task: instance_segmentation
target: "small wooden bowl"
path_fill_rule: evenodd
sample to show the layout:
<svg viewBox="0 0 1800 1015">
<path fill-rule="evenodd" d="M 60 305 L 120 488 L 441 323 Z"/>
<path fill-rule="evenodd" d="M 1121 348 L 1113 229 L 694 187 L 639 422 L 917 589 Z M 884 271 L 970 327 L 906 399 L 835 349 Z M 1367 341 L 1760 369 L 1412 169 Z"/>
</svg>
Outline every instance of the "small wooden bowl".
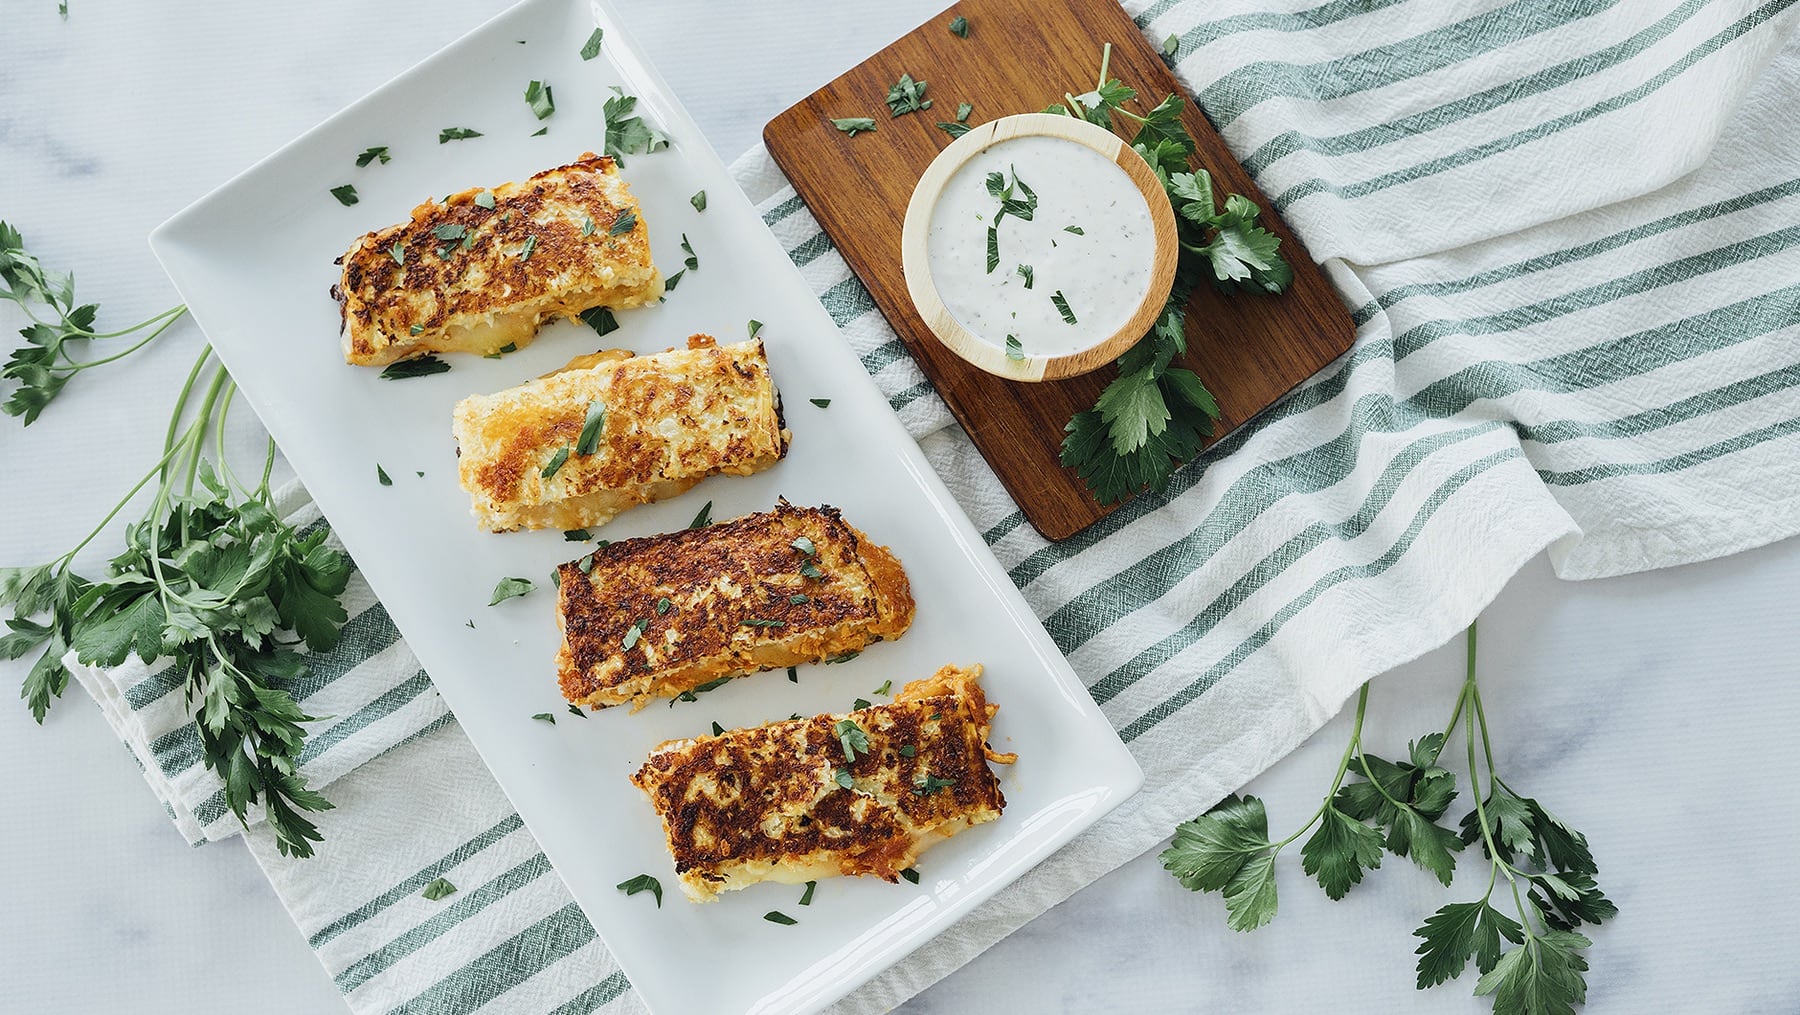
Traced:
<svg viewBox="0 0 1800 1015">
<path fill-rule="evenodd" d="M 903 274 L 916 309 L 933 334 L 956 355 L 987 373 L 1013 380 L 1032 382 L 1063 379 L 1093 371 L 1114 360 L 1146 334 L 1160 314 L 1172 288 L 1178 253 L 1175 217 L 1163 187 L 1148 163 L 1112 132 L 1077 117 L 1043 113 L 1009 115 L 974 127 L 938 154 L 916 184 L 905 215 L 901 246 Z M 1002 347 L 966 329 L 942 301 L 930 271 L 927 245 L 933 210 L 950 179 L 976 154 L 1000 142 L 1024 136 L 1047 136 L 1079 143 L 1118 165 L 1145 198 L 1153 226 L 1155 250 L 1151 276 L 1140 306 L 1115 334 L 1086 349 L 1067 354 L 1009 359 Z"/>
</svg>

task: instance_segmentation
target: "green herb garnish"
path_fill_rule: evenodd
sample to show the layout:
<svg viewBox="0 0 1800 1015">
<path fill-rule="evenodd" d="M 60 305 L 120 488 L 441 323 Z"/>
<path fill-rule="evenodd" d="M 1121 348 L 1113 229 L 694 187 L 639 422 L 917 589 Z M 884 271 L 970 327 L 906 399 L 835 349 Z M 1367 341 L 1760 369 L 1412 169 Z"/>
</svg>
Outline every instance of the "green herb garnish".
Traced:
<svg viewBox="0 0 1800 1015">
<path fill-rule="evenodd" d="M 639 641 L 646 631 L 650 623 L 648 618 L 640 618 L 627 628 L 621 640 L 621 647 L 626 650 L 633 648 Z"/>
<path fill-rule="evenodd" d="M 747 331 L 749 339 L 756 339 L 763 326 L 763 322 L 751 318 L 747 323 Z"/>
<path fill-rule="evenodd" d="M 473 199 L 473 203 L 482 208 L 491 210 L 495 208 L 496 204 L 492 191 L 484 189 L 476 194 Z"/>
<path fill-rule="evenodd" d="M 761 628 L 777 628 L 786 626 L 786 621 L 777 619 L 750 618 L 742 621 L 742 626 Z"/>
<path fill-rule="evenodd" d="M 666 615 L 672 608 L 672 600 L 667 597 L 660 597 L 654 608 L 656 615 Z"/>
<path fill-rule="evenodd" d="M 581 227 L 581 235 L 585 237 L 592 235 L 595 230 L 596 225 L 591 216 L 585 218 Z"/>
<path fill-rule="evenodd" d="M 850 650 L 829 657 L 824 660 L 825 665 L 846 663 L 856 658 L 860 655 L 860 650 Z"/>
<path fill-rule="evenodd" d="M 517 577 L 503 577 L 495 586 L 488 606 L 493 606 L 505 600 L 526 595 L 534 589 L 534 584 L 528 579 Z"/>
<path fill-rule="evenodd" d="M 531 234 L 525 240 L 518 254 L 519 258 L 521 262 L 528 261 L 537 244 L 537 238 L 536 234 Z"/>
<path fill-rule="evenodd" d="M 379 376 L 383 379 L 404 379 L 448 372 L 451 368 L 449 364 L 431 355 L 426 355 L 393 363 L 384 368 Z"/>
<path fill-rule="evenodd" d="M 586 411 L 583 425 L 575 445 L 575 452 L 584 457 L 595 453 L 604 426 L 605 408 L 600 401 L 592 401 Z"/>
<path fill-rule="evenodd" d="M 578 705 L 572 703 L 567 706 L 567 711 L 573 716 L 584 719 L 588 718 L 588 714 Z"/>
<path fill-rule="evenodd" d="M 843 766 L 839 766 L 834 769 L 834 781 L 841 787 L 845 789 L 854 789 L 854 778 L 848 767 Z"/>
<path fill-rule="evenodd" d="M 453 140 L 469 139 L 483 136 L 481 132 L 468 128 L 455 127 L 442 129 L 439 134 L 439 143 L 443 144 Z"/>
<path fill-rule="evenodd" d="M 690 203 L 697 212 L 705 212 L 707 205 L 706 191 L 702 189 L 690 197 Z"/>
<path fill-rule="evenodd" d="M 420 893 L 423 898 L 432 901 L 437 901 L 458 891 L 457 887 L 447 879 L 442 877 L 437 877 L 427 884 Z"/>
<path fill-rule="evenodd" d="M 897 749 L 899 754 L 905 757 L 910 758 L 915 757 L 918 749 L 913 745 L 902 745 Z"/>
<path fill-rule="evenodd" d="M 797 924 L 796 920 L 779 911 L 771 911 L 765 914 L 764 919 L 773 923 L 790 926 Z"/>
<path fill-rule="evenodd" d="M 554 114 L 555 108 L 551 86 L 535 79 L 528 83 L 524 94 L 525 100 L 536 118 L 541 121 Z"/>
<path fill-rule="evenodd" d="M 624 155 L 654 152 L 668 146 L 670 139 L 644 122 L 641 117 L 632 114 L 637 102 L 636 97 L 627 95 L 615 86 L 613 90 L 615 96 L 604 103 L 603 112 L 606 123 L 604 138 L 604 153 L 614 158 L 618 165 L 624 166 Z"/>
<path fill-rule="evenodd" d="M 1079 323 L 1062 292 L 1058 289 L 1052 296 L 1052 302 L 1066 324 L 1073 325 Z"/>
<path fill-rule="evenodd" d="M 556 724 L 556 718 L 552 713 L 544 712 L 532 714 L 531 719 L 544 722 L 554 725 Z"/>
<path fill-rule="evenodd" d="M 823 579 L 825 576 L 824 572 L 815 564 L 811 560 L 803 561 L 799 569 L 802 576 L 811 579 Z"/>
<path fill-rule="evenodd" d="M 680 247 L 687 255 L 684 261 L 684 270 L 697 270 L 699 265 L 697 257 L 685 233 L 682 233 Z"/>
<path fill-rule="evenodd" d="M 866 732 L 853 720 L 847 718 L 837 722 L 833 730 L 834 734 L 839 740 L 847 763 L 853 763 L 859 754 L 866 756 L 869 752 L 869 742 Z"/>
<path fill-rule="evenodd" d="M 892 682 L 891 677 L 873 692 L 880 696 L 885 696 L 891 694 Z"/>
<path fill-rule="evenodd" d="M 1020 275 L 1024 281 L 1024 288 L 1029 290 L 1033 288 L 1034 280 L 1034 270 L 1031 265 L 1023 264 L 1016 265 L 1016 273 Z"/>
<path fill-rule="evenodd" d="M 810 597 L 804 594 L 796 594 L 788 596 L 788 601 L 790 605 L 804 605 L 811 601 Z"/>
<path fill-rule="evenodd" d="M 618 236 L 632 231 L 637 223 L 637 217 L 633 211 L 626 209 L 618 214 L 608 231 L 608 236 Z"/>
<path fill-rule="evenodd" d="M 339 203 L 345 206 L 351 206 L 358 203 L 359 199 L 354 185 L 346 184 L 329 189 L 332 196 L 337 199 Z"/>
<path fill-rule="evenodd" d="M 995 271 L 999 263 L 998 237 L 996 225 L 988 225 L 986 232 L 986 273 L 990 274 Z"/>
<path fill-rule="evenodd" d="M 619 325 L 611 309 L 603 306 L 597 306 L 581 312 L 579 316 L 586 323 L 601 337 L 619 329 Z"/>
<path fill-rule="evenodd" d="M 656 901 L 657 907 L 661 908 L 662 898 L 662 887 L 658 879 L 648 874 L 639 874 L 616 885 L 616 889 L 625 892 L 628 897 L 647 891 L 651 893 Z M 596 30 L 596 41 L 600 30 Z M 597 42 L 592 43 L 597 46 Z"/>
<path fill-rule="evenodd" d="M 1065 226 L 1063 231 L 1076 235 L 1085 235 L 1084 231 L 1080 226 L 1074 225 Z"/>
<path fill-rule="evenodd" d="M 713 502 L 709 500 L 700 509 L 689 524 L 688 528 L 695 529 L 712 524 L 712 510 Z"/>
<path fill-rule="evenodd" d="M 909 867 L 900 871 L 900 875 L 909 882 L 915 885 L 920 884 L 921 876 L 917 870 Z"/>
<path fill-rule="evenodd" d="M 798 904 L 802 906 L 811 906 L 817 884 L 816 880 L 805 882 L 805 889 L 800 899 Z"/>
<path fill-rule="evenodd" d="M 966 17 L 958 15 L 949 22 L 948 28 L 951 33 L 961 38 L 967 39 L 969 32 L 969 24 Z"/>
<path fill-rule="evenodd" d="M 967 133 L 971 128 L 965 124 L 960 122 L 952 122 L 940 121 L 935 124 L 938 128 L 943 130 L 953 138 L 960 137 Z"/>
<path fill-rule="evenodd" d="M 831 403 L 831 398 L 810 398 L 809 401 L 818 408 L 828 408 Z"/>
<path fill-rule="evenodd" d="M 872 701 L 859 697 L 853 700 L 852 711 L 859 711 L 872 707 Z"/>
<path fill-rule="evenodd" d="M 377 468 L 378 483 L 384 486 L 393 486 L 391 477 L 387 474 L 382 466 L 378 463 Z"/>
<path fill-rule="evenodd" d="M 974 108 L 970 103 L 965 102 L 959 104 L 957 110 L 955 119 L 959 123 L 966 123 Z"/>
<path fill-rule="evenodd" d="M 956 779 L 946 778 L 939 778 L 926 773 L 919 773 L 914 780 L 914 793 L 923 796 L 928 796 L 955 784 Z"/>
<path fill-rule="evenodd" d="M 791 683 L 797 683 L 798 681 L 797 667 L 791 666 L 787 668 L 788 678 Z"/>
<path fill-rule="evenodd" d="M 711 723 L 712 736 L 719 736 L 724 733 L 724 729 L 716 720 Z"/>
<path fill-rule="evenodd" d="M 597 26 L 590 35 L 579 52 L 583 61 L 591 61 L 600 53 L 604 36 L 604 29 Z M 659 904 L 660 902 L 660 889 L 659 891 Z"/>
<path fill-rule="evenodd" d="M 540 476 L 545 479 L 553 478 L 568 460 L 571 450 L 568 445 L 560 446 L 540 471 Z"/>
<path fill-rule="evenodd" d="M 899 79 L 889 90 L 885 101 L 893 117 L 931 107 L 931 102 L 925 98 L 928 83 L 924 81 L 915 81 L 910 74 L 903 73 Z"/>
<path fill-rule="evenodd" d="M 794 550 L 807 557 L 812 557 L 816 555 L 816 546 L 810 538 L 805 536 L 800 536 L 793 540 L 790 545 Z"/>
<path fill-rule="evenodd" d="M 853 138 L 857 133 L 877 131 L 876 123 L 872 118 L 864 117 L 848 117 L 831 119 L 832 125 L 838 130 Z"/>
<path fill-rule="evenodd" d="M 1022 361 L 1026 359 L 1021 340 L 1014 334 L 1008 334 L 1005 338 L 1005 354 L 1007 359 L 1013 361 Z"/>
</svg>

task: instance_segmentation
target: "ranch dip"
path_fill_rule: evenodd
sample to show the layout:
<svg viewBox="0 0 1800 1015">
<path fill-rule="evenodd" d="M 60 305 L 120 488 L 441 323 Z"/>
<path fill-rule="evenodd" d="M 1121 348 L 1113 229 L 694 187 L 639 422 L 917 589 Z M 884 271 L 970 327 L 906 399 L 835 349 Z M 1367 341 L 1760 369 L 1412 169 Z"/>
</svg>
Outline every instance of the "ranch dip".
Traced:
<svg viewBox="0 0 1800 1015">
<path fill-rule="evenodd" d="M 1156 252 L 1154 230 L 1146 201 L 1129 176 L 1113 162 L 1083 144 L 1049 136 L 1025 136 L 1001 141 L 975 155 L 951 176 L 932 211 L 927 246 L 930 274 L 941 300 L 963 326 L 986 342 L 1008 349 L 1012 358 L 1067 355 L 1090 348 L 1113 336 L 1135 313 L 1150 286 Z M 990 258 L 990 232 L 998 257 Z"/>
</svg>

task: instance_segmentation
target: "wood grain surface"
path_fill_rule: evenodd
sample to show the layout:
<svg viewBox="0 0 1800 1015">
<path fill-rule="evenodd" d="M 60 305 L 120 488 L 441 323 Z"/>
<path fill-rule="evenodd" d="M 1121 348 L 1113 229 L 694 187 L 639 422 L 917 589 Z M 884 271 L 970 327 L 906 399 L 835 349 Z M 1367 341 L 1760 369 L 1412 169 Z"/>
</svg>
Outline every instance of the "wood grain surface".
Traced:
<svg viewBox="0 0 1800 1015">
<path fill-rule="evenodd" d="M 778 164 L 1035 529 L 1056 541 L 1081 531 L 1112 509 L 1095 502 L 1078 475 L 1058 462 L 1064 426 L 1075 413 L 1088 408 L 1117 371 L 1110 366 L 1085 376 L 1037 383 L 1006 381 L 975 368 L 940 343 L 916 312 L 902 271 L 901 236 L 905 212 L 916 180 L 952 138 L 934 123 L 953 119 L 958 102 L 973 103 L 972 125 L 1015 112 L 1035 111 L 1095 87 L 1103 43 L 1114 45 L 1109 74 L 1138 91 L 1140 113 L 1171 92 L 1186 92 L 1116 0 L 964 0 L 775 117 L 764 129 L 764 140 Z M 1192 162 L 1211 171 L 1219 191 L 1242 193 L 1264 208 L 1262 223 L 1282 237 L 1282 251 L 1296 271 L 1292 288 L 1280 297 L 1221 293 L 1199 286 L 1189 304 L 1187 365 L 1217 397 L 1222 416 L 1214 441 L 1250 420 L 1348 349 L 1355 332 L 1348 313 L 1307 253 L 1191 100 L 1183 121 L 1199 146 Z M 891 118 L 884 97 L 903 72 L 926 82 L 933 108 Z M 879 129 L 850 138 L 831 126 L 833 117 L 873 116 Z M 951 34 L 946 25 L 957 14 L 969 19 L 968 39 Z"/>
</svg>

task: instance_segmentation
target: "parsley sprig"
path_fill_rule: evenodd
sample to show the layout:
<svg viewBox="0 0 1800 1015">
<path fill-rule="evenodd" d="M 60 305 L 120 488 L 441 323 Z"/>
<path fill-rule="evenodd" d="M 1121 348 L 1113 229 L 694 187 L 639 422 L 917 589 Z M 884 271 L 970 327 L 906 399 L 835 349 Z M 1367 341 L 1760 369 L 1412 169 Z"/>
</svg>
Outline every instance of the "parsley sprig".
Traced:
<svg viewBox="0 0 1800 1015">
<path fill-rule="evenodd" d="M 288 691 L 307 671 L 306 657 L 293 649 L 299 642 L 316 653 L 335 646 L 347 614 L 338 599 L 349 579 L 350 560 L 327 544 L 324 526 L 297 529 L 279 517 L 269 485 L 276 447 L 270 440 L 257 486 L 239 479 L 222 452 L 225 425 L 235 386 L 206 346 L 181 388 L 167 429 L 163 455 L 86 537 L 64 555 L 36 567 L 0 568 L 0 607 L 11 607 L 10 633 L 0 640 L 0 658 L 19 658 L 42 647 L 21 692 L 39 723 L 70 676 L 61 659 L 72 649 L 85 665 L 117 666 L 134 654 L 147 664 L 166 659 L 192 704 L 204 764 L 223 778 L 226 804 L 244 822 L 250 805 L 261 803 L 282 853 L 305 858 L 322 835 L 303 813 L 332 807 L 297 771 L 309 717 Z M 125 547 L 98 581 L 74 572 L 73 560 L 139 492 L 155 483 L 151 507 L 125 534 Z M 210 365 L 212 372 L 204 390 L 195 387 Z M 209 437 L 217 466 L 206 456 Z"/>
<path fill-rule="evenodd" d="M 1473 992 L 1493 996 L 1496 1015 L 1568 1012 L 1585 1001 L 1588 938 L 1576 930 L 1583 924 L 1600 924 L 1618 912 L 1596 883 L 1598 868 L 1585 838 L 1535 800 L 1518 793 L 1497 772 L 1476 671 L 1476 627 L 1468 631 L 1465 680 L 1446 728 L 1410 743 L 1406 762 L 1391 762 L 1367 753 L 1362 746 L 1368 686 L 1359 695 L 1351 737 L 1325 799 L 1301 829 L 1271 842 L 1264 804 L 1255 797 L 1230 796 L 1205 814 L 1178 827 L 1172 845 L 1161 854 L 1163 864 L 1186 888 L 1223 893 L 1230 928 L 1249 931 L 1272 921 L 1277 909 L 1274 862 L 1283 848 L 1318 826 L 1301 847 L 1302 866 L 1334 901 L 1341 898 L 1380 864 L 1384 851 L 1409 858 L 1449 887 L 1459 850 L 1479 841 L 1489 869 L 1486 887 L 1477 900 L 1441 906 L 1418 929 L 1417 987 L 1422 990 L 1460 976 L 1472 958 L 1480 975 Z M 1439 822 L 1458 794 L 1456 774 L 1439 764 L 1448 740 L 1462 726 L 1470 785 L 1486 784 L 1455 832 Z M 1502 884 L 1511 898 L 1516 919 L 1491 903 Z"/>
<path fill-rule="evenodd" d="M 177 306 L 121 331 L 105 333 L 92 330 L 100 308 L 95 304 L 75 304 L 73 275 L 48 273 L 35 256 L 26 250 L 20 231 L 0 220 L 0 298 L 15 303 L 32 323 L 19 331 L 27 343 L 15 350 L 0 368 L 0 379 L 15 381 L 19 384 L 0 405 L 0 411 L 22 419 L 28 427 L 79 371 L 118 361 L 153 341 L 187 312 L 185 306 Z M 123 349 L 94 359 L 78 360 L 73 353 L 87 343 L 125 337 L 148 329 L 148 333 Z"/>
<path fill-rule="evenodd" d="M 1189 164 L 1197 146 L 1180 121 L 1186 101 L 1173 93 L 1142 115 L 1125 107 L 1138 99 L 1136 91 L 1107 76 L 1111 45 L 1104 49 L 1096 88 L 1049 107 L 1047 112 L 1078 116 L 1112 130 L 1119 118 L 1135 128 L 1128 141 L 1154 170 L 1175 210 L 1180 249 L 1174 285 L 1164 309 L 1149 333 L 1117 361 L 1119 375 L 1103 392 L 1092 409 L 1076 414 L 1066 426 L 1060 461 L 1077 472 L 1102 503 L 1117 502 L 1143 489 L 1163 486 L 1178 465 L 1197 454 L 1220 416 L 1216 401 L 1195 373 L 1172 365 L 1186 350 L 1185 306 L 1196 285 L 1210 281 L 1223 289 L 1272 294 L 1283 292 L 1292 281 L 1292 270 L 1279 253 L 1279 238 L 1255 224 L 1261 209 L 1241 195 L 1227 195 L 1222 207 L 1215 204 L 1210 174 Z"/>
</svg>

